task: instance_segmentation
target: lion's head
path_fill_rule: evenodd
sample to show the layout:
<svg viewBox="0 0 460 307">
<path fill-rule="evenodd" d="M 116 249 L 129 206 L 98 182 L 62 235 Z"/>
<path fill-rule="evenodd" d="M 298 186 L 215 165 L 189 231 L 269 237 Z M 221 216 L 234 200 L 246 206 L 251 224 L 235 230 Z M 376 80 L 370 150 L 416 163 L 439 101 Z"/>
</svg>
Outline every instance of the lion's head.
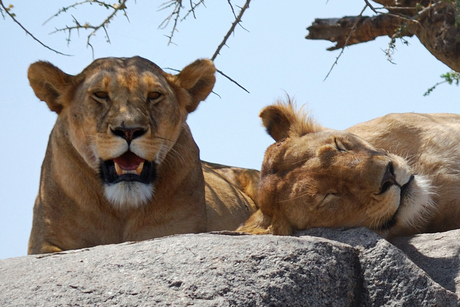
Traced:
<svg viewBox="0 0 460 307">
<path fill-rule="evenodd" d="M 62 129 L 61 133 L 67 137 L 71 144 L 88 166 L 99 174 L 107 199 L 116 207 L 137 207 L 151 199 L 154 192 L 158 166 L 162 164 L 184 128 L 187 115 L 196 109 L 200 101 L 204 100 L 212 90 L 215 82 L 215 68 L 211 60 L 198 60 L 186 67 L 177 76 L 166 73 L 153 63 L 141 57 L 131 58 L 105 58 L 96 60 L 75 77 L 65 73 L 48 62 L 39 61 L 31 65 L 28 72 L 30 83 L 37 97 L 46 102 L 50 109 L 59 114 L 55 129 Z"/>
<path fill-rule="evenodd" d="M 255 233 L 291 234 L 295 230 L 300 230 L 316 227 L 346 227 L 363 226 L 384 233 L 395 227 L 413 223 L 419 216 L 424 207 L 414 205 L 421 203 L 430 203 L 425 179 L 413 173 L 406 160 L 401 157 L 376 148 L 356 135 L 345 131 L 340 131 L 323 128 L 301 111 L 296 111 L 291 103 L 271 105 L 262 110 L 260 116 L 266 129 L 276 142 L 267 149 L 262 167 L 258 196 L 258 204 L 261 210 L 252 216 L 240 230 Z"/>
</svg>

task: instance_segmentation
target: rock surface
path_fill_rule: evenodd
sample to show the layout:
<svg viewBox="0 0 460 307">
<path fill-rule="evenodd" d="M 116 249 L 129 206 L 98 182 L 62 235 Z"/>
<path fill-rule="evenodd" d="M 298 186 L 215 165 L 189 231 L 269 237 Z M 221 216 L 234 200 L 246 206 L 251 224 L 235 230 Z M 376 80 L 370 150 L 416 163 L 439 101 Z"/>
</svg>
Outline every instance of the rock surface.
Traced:
<svg viewBox="0 0 460 307">
<path fill-rule="evenodd" d="M 316 229 L 303 232 L 294 237 L 234 235 L 226 233 L 179 235 L 136 243 L 100 246 L 94 248 L 47 255 L 38 255 L 0 260 L 0 306 L 237 306 L 458 306 L 458 271 L 460 242 L 455 248 L 455 238 L 459 235 L 458 231 L 404 238 L 395 243 L 410 256 L 367 229 L 362 228 L 345 230 Z M 443 269 L 439 275 L 436 268 Z"/>
<path fill-rule="evenodd" d="M 445 288 L 453 292 L 460 296 L 460 229 L 448 232 L 418 235 L 411 237 L 398 238 L 392 242 L 404 252 L 415 264 L 421 268 L 436 282 Z"/>
</svg>

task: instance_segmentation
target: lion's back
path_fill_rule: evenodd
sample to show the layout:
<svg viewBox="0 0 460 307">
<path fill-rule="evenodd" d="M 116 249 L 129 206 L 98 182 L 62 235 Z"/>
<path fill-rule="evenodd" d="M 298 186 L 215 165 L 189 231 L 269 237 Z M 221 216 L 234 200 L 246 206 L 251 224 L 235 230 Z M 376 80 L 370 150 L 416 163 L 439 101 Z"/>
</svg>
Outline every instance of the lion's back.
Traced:
<svg viewBox="0 0 460 307">
<path fill-rule="evenodd" d="M 205 190 L 207 210 L 208 231 L 225 230 L 234 230 L 243 223 L 258 209 L 254 199 L 259 178 L 259 172 L 255 170 L 232 167 L 206 162 L 202 162 L 202 166 L 205 183 Z"/>
</svg>

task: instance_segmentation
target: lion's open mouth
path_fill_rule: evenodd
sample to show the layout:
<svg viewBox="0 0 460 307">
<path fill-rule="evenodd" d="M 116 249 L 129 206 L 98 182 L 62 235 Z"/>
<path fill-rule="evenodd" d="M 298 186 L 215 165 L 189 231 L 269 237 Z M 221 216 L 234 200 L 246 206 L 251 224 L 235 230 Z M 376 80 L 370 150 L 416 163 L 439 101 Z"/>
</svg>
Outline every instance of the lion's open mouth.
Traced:
<svg viewBox="0 0 460 307">
<path fill-rule="evenodd" d="M 112 184 L 124 181 L 136 181 L 148 184 L 154 181 L 156 174 L 155 164 L 144 159 L 138 156 L 132 152 L 128 151 L 122 155 L 112 160 L 101 161 L 101 177 L 105 183 Z"/>
<path fill-rule="evenodd" d="M 388 230 L 394 226 L 396 225 L 397 221 L 398 213 L 400 212 L 401 206 L 404 206 L 403 202 L 408 192 L 408 190 L 415 177 L 412 175 L 408 181 L 407 183 L 400 187 L 400 203 L 398 208 L 392 217 L 379 227 L 379 230 L 383 231 Z"/>
</svg>

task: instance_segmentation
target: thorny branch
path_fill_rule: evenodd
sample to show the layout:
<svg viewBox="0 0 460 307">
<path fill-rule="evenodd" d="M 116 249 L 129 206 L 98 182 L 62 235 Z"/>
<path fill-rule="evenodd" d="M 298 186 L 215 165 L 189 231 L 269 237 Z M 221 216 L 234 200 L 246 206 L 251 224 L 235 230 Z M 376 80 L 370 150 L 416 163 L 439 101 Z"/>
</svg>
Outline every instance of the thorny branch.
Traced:
<svg viewBox="0 0 460 307">
<path fill-rule="evenodd" d="M 232 24 L 229 30 L 220 44 L 214 54 L 210 59 L 214 61 L 220 51 L 226 43 L 231 34 L 235 32 L 234 31 L 237 25 L 242 21 L 242 17 L 244 13 L 249 7 L 251 0 L 246 0 L 245 4 L 241 9 L 238 16 L 237 16 L 235 20 Z"/>
<path fill-rule="evenodd" d="M 205 0 L 201 0 L 195 3 L 191 0 L 189 4 L 190 8 L 186 14 L 181 19 L 181 14 L 184 8 L 182 4 L 182 0 L 171 0 L 164 3 L 160 6 L 159 10 L 164 10 L 172 8 L 172 12 L 167 16 L 159 26 L 159 29 L 163 29 L 167 28 L 170 23 L 172 23 L 172 28 L 169 36 L 168 36 L 168 45 L 172 43 L 173 35 L 178 31 L 177 27 L 178 23 L 184 21 L 192 13 L 194 18 L 196 18 L 195 11 L 198 6 L 201 5 L 205 6 L 204 1 Z M 241 26 L 242 28 L 246 30 L 241 24 L 243 14 L 249 7 L 251 0 L 246 0 L 246 2 L 240 11 L 238 15 L 236 15 L 233 4 L 232 5 L 231 0 L 227 0 L 232 12 L 235 19 L 226 35 L 224 37 L 222 41 L 219 45 L 211 58 L 214 61 L 223 47 L 226 43 L 230 36 L 234 32 L 237 25 Z M 217 72 L 229 80 L 248 93 L 249 91 L 233 79 L 218 69 Z"/>
<path fill-rule="evenodd" d="M 178 23 L 184 21 L 191 13 L 196 20 L 195 11 L 197 7 L 201 5 L 205 6 L 204 1 L 205 0 L 201 0 L 194 4 L 192 0 L 189 1 L 190 8 L 183 18 L 181 18 L 181 13 L 183 8 L 182 4 L 182 0 L 170 0 L 169 2 L 165 2 L 160 6 L 159 11 L 168 9 L 169 8 L 174 7 L 173 11 L 162 21 L 158 28 L 163 29 L 167 28 L 172 20 L 173 24 L 170 35 L 166 37 L 168 37 L 168 45 L 172 43 L 172 38 L 173 40 L 174 33 L 178 31 L 177 27 Z"/>
<path fill-rule="evenodd" d="M 78 2 L 72 5 L 65 7 L 61 9 L 55 14 L 43 23 L 45 24 L 53 18 L 58 16 L 62 13 L 66 12 L 70 9 L 86 4 L 92 4 L 94 3 L 113 11 L 98 25 L 94 26 L 87 22 L 82 24 L 72 15 L 75 26 L 66 26 L 66 27 L 57 29 L 50 34 L 61 32 L 68 32 L 68 36 L 67 40 L 69 43 L 72 31 L 75 30 L 86 29 L 84 30 L 92 29 L 92 31 L 87 37 L 87 46 L 91 47 L 92 53 L 94 59 L 94 49 L 90 42 L 92 36 L 94 36 L 98 30 L 103 29 L 105 33 L 108 43 L 110 43 L 110 39 L 107 31 L 107 27 L 113 18 L 116 16 L 117 12 L 122 11 L 128 20 L 129 21 L 126 11 L 126 2 L 129 0 L 119 0 L 117 4 L 110 4 L 103 1 L 95 0 L 83 0 L 85 1 Z"/>
<path fill-rule="evenodd" d="M 312 25 L 308 27 L 309 33 L 306 39 L 326 39 L 337 44 L 327 50 L 333 50 L 342 48 L 342 54 L 344 47 L 372 40 L 380 36 L 389 36 L 390 40 L 388 48 L 385 52 L 390 62 L 392 53 L 395 47 L 396 37 L 407 43 L 402 37 L 416 35 L 425 47 L 438 59 L 454 70 L 460 69 L 460 52 L 458 52 L 460 43 L 457 38 L 460 34 L 460 27 L 456 27 L 460 21 L 460 1 L 412 0 L 399 1 L 395 0 L 374 0 L 372 1 L 381 4 L 381 8 L 374 8 L 368 0 L 363 0 L 366 4 L 376 15 L 368 17 L 360 15 L 355 17 L 330 18 L 326 19 L 316 19 Z"/>
<path fill-rule="evenodd" d="M 241 26 L 242 19 L 242 15 L 243 17 L 244 13 L 249 7 L 251 0 L 246 0 L 246 2 L 239 12 L 238 16 L 235 15 L 235 12 L 232 5 L 230 0 L 228 0 L 228 2 L 232 10 L 234 16 L 235 16 L 235 20 L 232 24 L 229 30 L 219 45 L 211 58 L 213 62 L 219 54 L 224 45 L 225 46 L 228 39 L 232 33 L 234 33 L 236 26 L 239 25 L 244 29 L 245 28 Z M 218 69 L 217 72 L 235 84 L 243 90 L 248 93 L 250 93 L 248 90 L 233 79 L 228 76 Z"/>
<path fill-rule="evenodd" d="M 369 5 L 367 0 L 365 0 L 366 4 L 358 16 L 358 17 L 356 20 L 356 21 L 350 31 L 350 33 L 347 37 L 345 41 L 344 45 L 341 50 L 339 54 L 336 58 L 330 69 L 327 74 L 323 80 L 324 81 L 328 78 L 333 69 L 338 63 L 338 61 L 344 52 L 346 46 L 347 46 L 351 36 L 354 31 L 355 33 L 358 24 L 364 12 Z"/>
<path fill-rule="evenodd" d="M 51 34 L 59 32 L 68 32 L 67 42 L 70 43 L 72 32 L 82 30 L 93 30 L 87 37 L 87 46 L 91 47 L 92 53 L 94 59 L 94 49 L 91 43 L 91 38 L 96 35 L 96 32 L 102 29 L 105 33 L 108 43 L 110 43 L 110 39 L 107 28 L 110 23 L 119 11 L 122 11 L 124 16 L 129 20 L 126 12 L 127 8 L 126 4 L 128 0 L 118 0 L 118 3 L 112 4 L 105 1 L 97 0 L 82 0 L 71 5 L 61 8 L 52 16 L 46 20 L 43 24 L 44 25 L 54 18 L 68 12 L 69 10 L 77 8 L 87 4 L 95 4 L 112 11 L 102 22 L 97 25 L 93 25 L 88 22 L 81 23 L 74 15 L 71 15 L 73 20 L 74 25 L 61 28 L 56 28 Z M 174 33 L 178 31 L 177 27 L 179 22 L 184 21 L 188 16 L 193 15 L 193 18 L 196 18 L 195 11 L 201 5 L 205 6 L 205 0 L 199 0 L 196 2 L 189 0 L 189 8 L 183 17 L 181 16 L 184 11 L 183 0 L 169 0 L 158 7 L 160 11 L 173 8 L 171 13 L 162 21 L 158 28 L 163 29 L 167 28 L 170 23 L 172 23 L 171 33 L 168 37 L 168 45 L 172 43 Z M 247 0 L 237 16 L 231 0 L 227 0 L 228 3 L 235 19 L 230 28 L 217 48 L 211 59 L 214 61 L 229 38 L 235 31 L 237 25 L 246 30 L 241 24 L 243 15 L 249 7 L 251 0 Z M 2 0 L 0 0 L 0 12 L 3 17 L 3 11 L 30 36 L 36 41 L 46 48 L 62 55 L 67 55 L 51 48 L 44 44 L 20 24 L 4 5 Z M 245 91 L 250 92 L 237 82 L 218 69 L 217 72 L 232 82 Z"/>
<path fill-rule="evenodd" d="M 438 83 L 427 91 L 426 96 L 441 83 L 459 84 L 460 74 L 456 72 L 460 71 L 460 26 L 460 0 L 373 0 L 374 3 L 382 4 L 382 8 L 374 8 L 368 0 L 364 0 L 365 4 L 376 14 L 371 17 L 364 16 L 350 17 L 319 19 L 315 19 L 314 23 L 308 28 L 309 32 L 307 39 L 322 39 L 337 43 L 327 50 L 333 50 L 341 48 L 342 50 L 332 67 L 336 65 L 338 59 L 346 46 L 366 42 L 381 36 L 389 36 L 390 40 L 388 47 L 385 51 L 388 59 L 392 63 L 392 55 L 394 51 L 396 38 L 400 38 L 404 43 L 409 44 L 403 37 L 415 35 L 431 54 L 453 70 L 441 76 L 445 81 Z"/>
<path fill-rule="evenodd" d="M 174 5 L 175 6 L 173 11 L 172 12 L 159 26 L 160 29 L 164 29 L 168 26 L 171 21 L 172 19 L 173 21 L 173 26 L 171 32 L 172 33 L 168 36 L 169 42 L 168 40 L 168 45 L 172 43 L 172 39 L 174 35 L 174 34 L 177 30 L 177 25 L 179 20 L 182 7 L 181 0 L 172 0 L 168 3 L 164 3 L 160 8 L 160 10 L 163 10 L 168 8 Z"/>
<path fill-rule="evenodd" d="M 16 23 L 19 27 L 25 31 L 25 33 L 31 36 L 33 40 L 34 40 L 47 49 L 48 49 L 58 54 L 66 56 L 71 56 L 68 54 L 66 54 L 58 51 L 50 47 L 42 42 L 38 39 L 20 23 L 15 17 L 15 15 L 10 12 L 10 8 L 5 7 L 2 0 L 0 0 L 0 7 L 2 8 L 1 13 L 2 11 L 2 15 L 4 18 L 3 11 L 12 19 L 14 23 Z"/>
</svg>

